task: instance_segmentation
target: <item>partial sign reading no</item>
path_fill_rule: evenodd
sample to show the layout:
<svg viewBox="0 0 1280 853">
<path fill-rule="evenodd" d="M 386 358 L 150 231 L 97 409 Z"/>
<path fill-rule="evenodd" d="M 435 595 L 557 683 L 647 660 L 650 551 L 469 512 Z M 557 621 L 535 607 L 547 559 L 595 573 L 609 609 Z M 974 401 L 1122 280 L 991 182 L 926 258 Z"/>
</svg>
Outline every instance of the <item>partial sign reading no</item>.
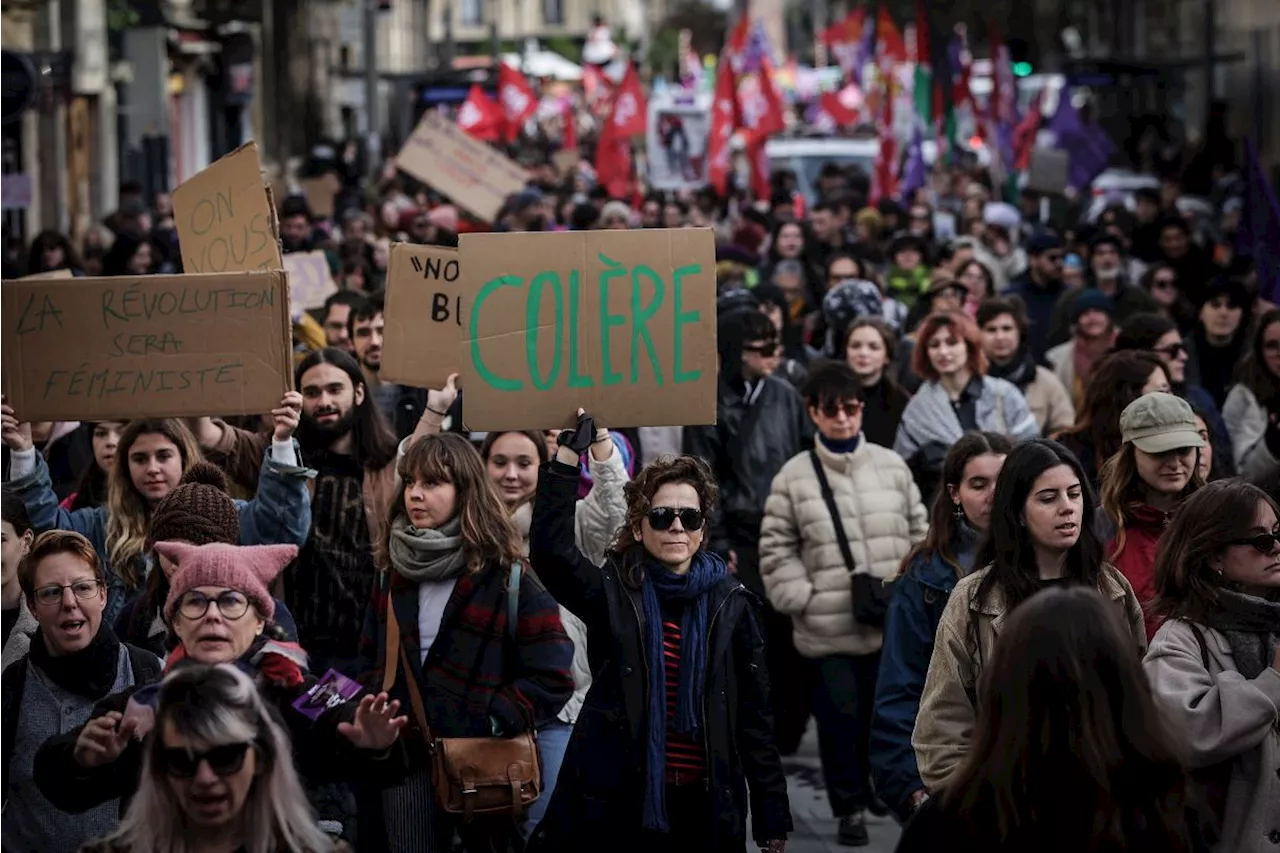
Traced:
<svg viewBox="0 0 1280 853">
<path fill-rule="evenodd" d="M 441 388 L 448 376 L 459 371 L 461 365 L 464 316 L 469 298 L 463 278 L 458 251 L 454 248 L 395 243 L 391 248 L 387 278 L 385 310 L 386 323 L 381 378 L 418 387 Z"/>
</svg>

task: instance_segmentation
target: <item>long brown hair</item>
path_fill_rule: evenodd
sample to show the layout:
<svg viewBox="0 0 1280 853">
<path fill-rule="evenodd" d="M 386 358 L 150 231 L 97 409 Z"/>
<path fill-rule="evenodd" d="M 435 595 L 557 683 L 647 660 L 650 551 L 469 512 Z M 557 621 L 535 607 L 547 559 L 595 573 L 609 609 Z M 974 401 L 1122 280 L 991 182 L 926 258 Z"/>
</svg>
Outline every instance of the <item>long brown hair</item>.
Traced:
<svg viewBox="0 0 1280 853">
<path fill-rule="evenodd" d="M 965 572 L 953 553 L 959 527 L 949 487 L 959 487 L 964 478 L 965 469 L 971 460 L 985 454 L 1006 455 L 1013 449 L 1013 442 L 1005 435 L 993 432 L 970 431 L 965 433 L 948 451 L 943 462 L 943 475 L 931 504 L 929 528 L 925 538 L 910 549 L 901 564 L 900 572 L 904 573 L 916 559 L 928 560 L 937 554 L 956 571 L 957 579 Z"/>
<path fill-rule="evenodd" d="M 1123 409 L 1143 394 L 1143 390 L 1153 371 L 1159 369 L 1168 376 L 1168 371 L 1159 357 L 1153 353 L 1128 350 L 1108 354 L 1099 361 L 1087 386 L 1083 402 L 1074 426 L 1064 433 L 1093 448 L 1094 459 L 1107 460 L 1120 450 L 1122 443 L 1119 422 Z"/>
<path fill-rule="evenodd" d="M 1130 442 L 1125 442 L 1119 451 L 1106 461 L 1099 472 L 1100 503 L 1107 517 L 1116 528 L 1115 547 L 1109 557 L 1113 562 L 1124 551 L 1126 538 L 1126 527 L 1132 522 L 1134 507 L 1143 503 L 1145 486 L 1138 473 L 1135 446 Z M 1199 472 L 1200 451 L 1197 447 L 1191 478 L 1178 497 L 1179 504 L 1206 484 Z"/>
<path fill-rule="evenodd" d="M 1034 595 L 1011 613 L 980 679 L 977 723 L 969 754 L 946 784 L 942 802 L 964 823 L 995 839 L 994 849 L 1064 853 L 1085 850 L 1113 853 L 1132 850 L 1191 851 L 1192 845 L 1186 815 L 1188 782 L 1170 728 L 1159 710 L 1128 633 L 1113 606 L 1096 590 L 1080 587 L 1053 588 Z"/>
<path fill-rule="evenodd" d="M 137 563 L 147 548 L 151 507 L 135 486 L 130 472 L 129 455 L 133 444 L 143 435 L 161 435 L 178 448 L 183 475 L 203 457 L 193 435 L 180 419 L 167 418 L 135 420 L 129 423 L 120 437 L 115 463 L 108 477 L 106 540 L 107 555 L 111 567 L 131 591 L 140 582 Z"/>
<path fill-rule="evenodd" d="M 466 438 L 454 433 L 425 436 L 409 446 L 397 467 L 399 483 L 388 513 L 389 520 L 407 515 L 404 499 L 405 486 L 416 481 L 453 484 L 455 490 L 455 511 L 459 517 L 464 553 L 469 571 L 476 572 L 495 562 L 505 566 L 521 556 L 520 538 L 478 452 Z M 375 557 L 380 569 L 391 567 L 389 548 L 392 525 L 387 525 L 385 536 L 377 545 Z"/>
<path fill-rule="evenodd" d="M 1220 578 L 1210 566 L 1210 560 L 1223 551 L 1227 543 L 1247 538 L 1254 534 L 1254 522 L 1259 506 L 1265 503 L 1280 517 L 1280 506 L 1263 490 L 1241 479 L 1234 478 L 1208 483 L 1183 503 L 1159 540 L 1154 570 L 1155 597 L 1149 605 L 1150 611 L 1164 619 L 1181 618 L 1203 624 L 1218 608 L 1218 590 L 1230 583 Z"/>
<path fill-rule="evenodd" d="M 607 553 L 618 562 L 623 583 L 634 590 L 640 588 L 643 576 L 644 546 L 635 533 L 639 529 L 652 504 L 653 497 L 662 486 L 669 484 L 687 484 L 693 487 L 698 496 L 700 507 L 704 515 L 704 533 L 701 547 L 705 548 L 709 537 L 705 533 L 710 525 L 711 513 L 716 502 L 717 488 L 712 471 L 703 460 L 696 456 L 662 456 L 638 472 L 625 486 L 624 493 L 628 508 L 625 523 L 616 533 Z"/>
</svg>

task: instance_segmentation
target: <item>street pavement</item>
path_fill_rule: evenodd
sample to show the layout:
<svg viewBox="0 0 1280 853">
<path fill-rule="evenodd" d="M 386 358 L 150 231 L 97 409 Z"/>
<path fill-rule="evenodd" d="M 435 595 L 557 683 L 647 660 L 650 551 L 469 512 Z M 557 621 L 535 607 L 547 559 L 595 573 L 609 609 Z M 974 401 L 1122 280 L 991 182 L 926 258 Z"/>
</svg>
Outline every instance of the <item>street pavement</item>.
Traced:
<svg viewBox="0 0 1280 853">
<path fill-rule="evenodd" d="M 900 828 L 892 817 L 878 818 L 868 814 L 866 819 L 872 844 L 861 848 L 842 847 L 836 843 L 837 822 L 830 809 L 822 778 L 815 726 L 811 723 L 797 755 L 782 759 L 787 773 L 790 803 L 795 830 L 788 840 L 787 853 L 856 853 L 861 850 L 870 853 L 893 853 L 900 834 Z"/>
</svg>

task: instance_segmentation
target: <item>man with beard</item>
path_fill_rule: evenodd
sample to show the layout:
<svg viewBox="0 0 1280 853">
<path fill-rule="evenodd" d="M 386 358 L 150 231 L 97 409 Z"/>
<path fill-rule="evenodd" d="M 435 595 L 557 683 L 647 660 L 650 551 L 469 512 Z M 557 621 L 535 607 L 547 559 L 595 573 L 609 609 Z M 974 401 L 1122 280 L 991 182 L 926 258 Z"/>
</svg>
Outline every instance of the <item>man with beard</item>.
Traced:
<svg viewBox="0 0 1280 853">
<path fill-rule="evenodd" d="M 1089 272 L 1085 286 L 1064 292 L 1059 299 L 1052 318 L 1049 343 L 1052 347 L 1070 340 L 1072 333 L 1070 318 L 1075 314 L 1074 307 L 1081 293 L 1089 289 L 1096 289 L 1110 298 L 1116 324 L 1121 327 L 1131 317 L 1138 314 L 1155 312 L 1159 309 L 1152 297 L 1142 288 L 1128 282 L 1125 272 L 1126 264 L 1120 239 L 1110 232 L 1099 232 L 1090 240 Z"/>
<path fill-rule="evenodd" d="M 380 374 L 385 329 L 384 300 L 380 294 L 358 302 L 351 310 L 347 318 L 348 333 L 351 349 L 359 362 L 365 384 L 376 406 L 388 420 L 398 438 L 411 433 L 422 416 L 426 403 L 426 392 L 421 389 L 383 381 Z"/>
<path fill-rule="evenodd" d="M 353 677 L 359 671 L 356 652 L 375 572 L 373 549 L 385 530 L 388 509 L 396 489 L 396 438 L 372 400 L 360 369 L 353 356 L 335 348 L 326 348 L 310 354 L 298 366 L 294 379 L 302 397 L 302 415 L 296 435 L 306 465 L 316 472 L 312 503 L 312 528 L 295 564 L 284 574 L 284 599 L 297 620 L 299 641 L 308 652 L 316 672 L 331 668 Z M 215 420 L 201 419 L 196 435 L 208 458 L 243 479 L 245 463 L 255 452 L 261 460 L 263 436 Z M 411 440 L 440 429 L 444 418 L 427 410 Z M 444 411 L 439 402 L 431 408 Z"/>
</svg>

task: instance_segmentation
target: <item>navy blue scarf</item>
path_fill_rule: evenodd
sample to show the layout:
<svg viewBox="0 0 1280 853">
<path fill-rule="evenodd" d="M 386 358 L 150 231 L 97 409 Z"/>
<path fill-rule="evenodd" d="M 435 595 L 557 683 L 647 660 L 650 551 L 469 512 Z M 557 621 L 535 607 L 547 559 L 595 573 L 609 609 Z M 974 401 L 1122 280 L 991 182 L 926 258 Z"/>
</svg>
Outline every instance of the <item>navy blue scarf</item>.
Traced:
<svg viewBox="0 0 1280 853">
<path fill-rule="evenodd" d="M 653 559 L 646 559 L 642 590 L 645 647 L 648 660 L 647 782 L 644 802 L 643 825 L 646 830 L 668 831 L 665 803 L 666 710 L 667 706 L 661 599 L 675 599 L 685 602 L 681 630 L 681 654 L 679 684 L 674 723 L 676 731 L 690 736 L 697 735 L 700 726 L 699 709 L 704 689 L 709 610 L 707 592 L 728 576 L 727 566 L 719 556 L 701 550 L 695 555 L 687 575 L 678 575 Z"/>
</svg>

